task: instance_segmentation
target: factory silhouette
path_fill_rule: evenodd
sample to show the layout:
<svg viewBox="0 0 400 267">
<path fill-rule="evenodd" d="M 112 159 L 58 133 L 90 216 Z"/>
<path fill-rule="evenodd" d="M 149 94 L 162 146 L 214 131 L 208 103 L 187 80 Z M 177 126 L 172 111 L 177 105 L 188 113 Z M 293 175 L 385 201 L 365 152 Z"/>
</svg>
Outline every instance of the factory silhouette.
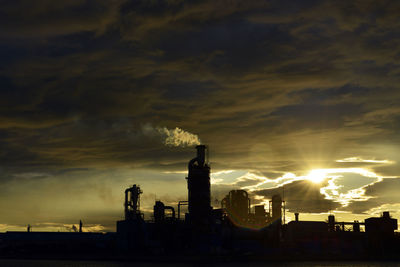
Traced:
<svg viewBox="0 0 400 267">
<path fill-rule="evenodd" d="M 117 233 L 92 233 L 82 232 L 82 221 L 76 232 L 34 232 L 28 227 L 28 232 L 7 232 L 0 235 L 0 257 L 13 258 L 53 258 L 88 259 L 154 260 L 160 261 L 189 260 L 312 260 L 395 259 L 400 259 L 400 237 L 397 232 L 397 219 L 391 218 L 389 212 L 383 212 L 382 216 L 369 218 L 364 221 L 342 222 L 336 221 L 334 215 L 329 215 L 326 221 L 302 221 L 299 214 L 295 213 L 295 220 L 286 224 L 284 218 L 285 203 L 280 195 L 273 195 L 267 211 L 264 205 L 256 205 L 252 213 L 251 201 L 246 190 L 231 190 L 221 202 L 221 207 L 215 208 L 211 207 L 210 168 L 206 157 L 207 147 L 199 144 L 196 157 L 189 161 L 187 181 L 188 199 L 179 201 L 177 207 L 168 206 L 158 199 L 155 203 L 152 220 L 145 220 L 140 208 L 140 197 L 143 192 L 137 184 L 125 190 L 124 213 L 125 219 L 117 222 Z M 187 213 L 182 214 L 182 206 L 187 206 Z"/>
</svg>

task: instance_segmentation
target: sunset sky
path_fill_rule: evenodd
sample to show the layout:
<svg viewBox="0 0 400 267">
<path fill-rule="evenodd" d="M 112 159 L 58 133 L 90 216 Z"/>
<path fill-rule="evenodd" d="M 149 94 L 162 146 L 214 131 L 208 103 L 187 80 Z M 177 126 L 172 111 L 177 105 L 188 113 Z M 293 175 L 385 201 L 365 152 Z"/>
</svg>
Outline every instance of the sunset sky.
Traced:
<svg viewBox="0 0 400 267">
<path fill-rule="evenodd" d="M 219 207 L 219 201 L 232 189 L 248 189 L 254 204 L 267 203 L 273 194 L 285 192 L 288 222 L 299 211 L 301 220 L 325 220 L 331 212 L 340 221 L 360 220 L 389 211 L 394 218 L 400 218 L 400 1 L 348 1 L 257 1 L 222 0 L 198 1 L 168 0 L 0 0 L 0 231 L 23 230 L 31 223 L 33 230 L 66 231 L 82 220 L 86 231 L 115 231 L 115 221 L 123 218 L 123 192 L 129 185 L 139 184 L 143 190 L 142 207 L 147 219 L 156 199 L 175 207 L 178 200 L 187 200 L 187 162 L 195 156 L 194 146 L 200 142 L 209 146 L 212 177 L 212 206 Z"/>
</svg>

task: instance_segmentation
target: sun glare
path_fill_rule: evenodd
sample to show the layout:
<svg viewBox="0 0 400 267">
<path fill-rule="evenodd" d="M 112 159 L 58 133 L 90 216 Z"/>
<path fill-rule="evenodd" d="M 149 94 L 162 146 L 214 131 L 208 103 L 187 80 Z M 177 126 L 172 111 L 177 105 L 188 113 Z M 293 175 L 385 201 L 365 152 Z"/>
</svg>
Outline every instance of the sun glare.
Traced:
<svg viewBox="0 0 400 267">
<path fill-rule="evenodd" d="M 321 183 L 326 177 L 326 172 L 323 172 L 325 171 L 320 169 L 316 169 L 311 171 L 310 171 L 306 177 L 306 179 L 314 183 Z"/>
</svg>

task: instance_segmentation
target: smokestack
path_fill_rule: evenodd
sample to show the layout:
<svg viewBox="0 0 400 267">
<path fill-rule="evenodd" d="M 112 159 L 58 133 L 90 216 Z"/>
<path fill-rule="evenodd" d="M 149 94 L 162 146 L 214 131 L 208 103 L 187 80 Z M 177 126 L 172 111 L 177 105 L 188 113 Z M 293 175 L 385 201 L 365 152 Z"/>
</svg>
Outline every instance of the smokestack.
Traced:
<svg viewBox="0 0 400 267">
<path fill-rule="evenodd" d="M 299 220 L 299 213 L 296 212 L 295 215 L 295 221 L 298 222 Z"/>
<path fill-rule="evenodd" d="M 188 185 L 188 201 L 189 219 L 192 224 L 198 226 L 203 229 L 207 229 L 210 222 L 212 208 L 210 204 L 211 204 L 210 181 L 210 170 L 209 166 L 205 163 L 205 155 L 206 145 L 196 145 L 197 153 L 197 157 L 189 161 L 188 168 L 188 175 L 187 179 Z"/>
<path fill-rule="evenodd" d="M 329 215 L 328 218 L 328 228 L 330 232 L 331 230 L 331 232 L 335 231 L 335 219 L 334 215 Z"/>
<path fill-rule="evenodd" d="M 281 196 L 277 194 L 277 195 L 272 196 L 272 214 L 273 220 L 281 220 L 282 214 L 282 200 Z"/>
<path fill-rule="evenodd" d="M 197 153 L 197 161 L 199 165 L 200 166 L 204 166 L 205 162 L 205 152 L 206 146 L 204 145 L 198 145 L 197 147 L 196 145 Z"/>
</svg>

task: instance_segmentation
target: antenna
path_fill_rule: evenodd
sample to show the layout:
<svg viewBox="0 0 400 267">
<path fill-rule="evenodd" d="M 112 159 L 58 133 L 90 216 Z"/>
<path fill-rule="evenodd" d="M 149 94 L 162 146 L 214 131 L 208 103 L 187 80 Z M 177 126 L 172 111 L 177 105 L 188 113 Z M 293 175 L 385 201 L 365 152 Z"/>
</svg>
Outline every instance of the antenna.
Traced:
<svg viewBox="0 0 400 267">
<path fill-rule="evenodd" d="M 283 212 L 284 210 L 283 219 L 283 223 L 285 226 L 285 215 L 286 205 L 284 191 L 285 193 L 284 189 L 284 185 L 282 186 L 283 192 Z"/>
</svg>

